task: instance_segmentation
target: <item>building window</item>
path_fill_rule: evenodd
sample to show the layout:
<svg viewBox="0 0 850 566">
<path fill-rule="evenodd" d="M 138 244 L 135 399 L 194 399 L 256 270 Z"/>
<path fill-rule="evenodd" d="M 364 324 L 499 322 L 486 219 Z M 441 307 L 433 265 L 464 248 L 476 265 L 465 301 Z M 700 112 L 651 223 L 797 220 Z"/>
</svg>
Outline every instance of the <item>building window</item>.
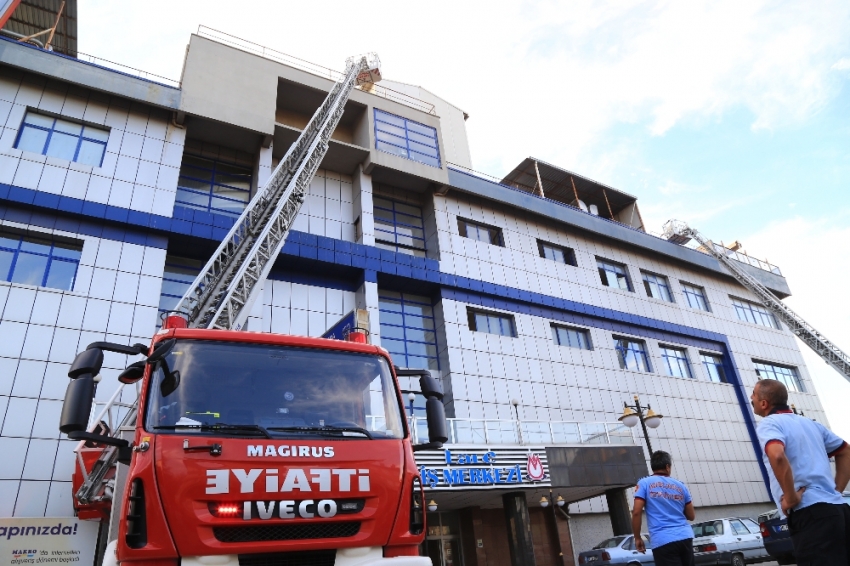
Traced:
<svg viewBox="0 0 850 566">
<path fill-rule="evenodd" d="M 642 271 L 642 277 L 647 296 L 663 300 L 669 302 L 674 302 L 668 279 L 664 276 Z"/>
<path fill-rule="evenodd" d="M 732 298 L 732 302 L 737 315 L 740 320 L 763 326 L 779 329 L 779 324 L 773 314 L 762 305 L 739 299 Z"/>
<path fill-rule="evenodd" d="M 661 351 L 662 358 L 664 361 L 666 374 L 670 376 L 691 378 L 693 377 L 685 349 L 662 346 Z"/>
<path fill-rule="evenodd" d="M 190 208 L 237 217 L 243 211 L 250 199 L 252 183 L 252 174 L 249 168 L 224 162 L 214 159 L 208 159 L 185 153 L 181 165 L 176 198 L 176 204 Z"/>
<path fill-rule="evenodd" d="M 29 285 L 67 290 L 73 289 L 82 249 L 82 245 L 56 241 L 51 239 L 2 231 L 0 235 L 0 274 L 4 281 Z"/>
<path fill-rule="evenodd" d="M 202 269 L 205 264 L 200 261 L 171 255 L 167 255 L 165 263 L 159 308 L 161 314 L 175 309 L 179 302 Z M 161 321 L 157 321 L 157 327 L 161 326 Z"/>
<path fill-rule="evenodd" d="M 723 366 L 721 357 L 713 354 L 701 353 L 701 360 L 706 370 L 710 381 L 715 382 L 723 383 L 727 382 Z"/>
<path fill-rule="evenodd" d="M 577 266 L 574 250 L 570 248 L 560 246 L 539 240 L 537 241 L 538 249 L 541 257 L 561 263 L 565 263 L 573 266 Z"/>
<path fill-rule="evenodd" d="M 705 311 L 710 312 L 709 305 L 703 288 L 692 285 L 682 282 L 682 289 L 688 304 L 692 308 Z"/>
<path fill-rule="evenodd" d="M 422 210 L 418 207 L 381 198 L 374 197 L 373 205 L 376 247 L 410 254 L 420 257 L 425 257 L 425 240 Z"/>
<path fill-rule="evenodd" d="M 629 291 L 633 291 L 626 269 L 624 265 L 597 258 L 598 269 L 602 284 L 609 287 L 618 288 Z"/>
<path fill-rule="evenodd" d="M 589 333 L 586 329 L 575 328 L 556 325 L 552 325 L 552 330 L 555 343 L 559 345 L 588 350 L 592 350 Z"/>
<path fill-rule="evenodd" d="M 482 332 L 512 337 L 516 336 L 514 321 L 513 316 L 493 312 L 468 309 L 468 319 L 470 330 L 475 331 Z"/>
<path fill-rule="evenodd" d="M 500 246 L 504 246 L 501 230 L 498 228 L 459 218 L 458 219 L 458 227 L 460 236 L 469 238 L 490 244 Z"/>
<path fill-rule="evenodd" d="M 651 371 L 645 343 L 637 340 L 615 337 L 615 348 L 618 354 L 621 368 L 634 371 L 647 372 Z"/>
<path fill-rule="evenodd" d="M 756 362 L 754 359 L 754 364 L 757 375 L 760 379 L 773 379 L 782 382 L 791 391 L 796 391 L 800 392 L 804 391 L 797 372 L 796 368 L 771 364 L 763 362 Z"/>
<path fill-rule="evenodd" d="M 436 129 L 414 121 L 376 109 L 375 110 L 375 125 L 376 149 L 439 168 L 441 164 Z"/>
<path fill-rule="evenodd" d="M 430 298 L 404 293 L 379 290 L 381 345 L 391 353 L 395 364 L 402 367 L 439 370 L 436 334 L 436 327 L 432 304 Z"/>
<path fill-rule="evenodd" d="M 21 150 L 93 166 L 101 167 L 109 134 L 107 130 L 44 115 L 28 111 L 25 116 L 14 147 Z"/>
</svg>

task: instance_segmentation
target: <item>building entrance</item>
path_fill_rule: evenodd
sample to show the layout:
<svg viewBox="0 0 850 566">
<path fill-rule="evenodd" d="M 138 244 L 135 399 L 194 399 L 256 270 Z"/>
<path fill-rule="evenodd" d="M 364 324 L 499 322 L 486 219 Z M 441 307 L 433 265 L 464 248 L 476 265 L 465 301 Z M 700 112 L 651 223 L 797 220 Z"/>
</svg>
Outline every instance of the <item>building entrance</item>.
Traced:
<svg viewBox="0 0 850 566">
<path fill-rule="evenodd" d="M 426 539 L 423 544 L 423 555 L 430 557 L 434 566 L 463 566 L 461 543 L 460 521 L 457 512 L 448 513 L 429 513 L 427 517 L 427 527 Z"/>
</svg>

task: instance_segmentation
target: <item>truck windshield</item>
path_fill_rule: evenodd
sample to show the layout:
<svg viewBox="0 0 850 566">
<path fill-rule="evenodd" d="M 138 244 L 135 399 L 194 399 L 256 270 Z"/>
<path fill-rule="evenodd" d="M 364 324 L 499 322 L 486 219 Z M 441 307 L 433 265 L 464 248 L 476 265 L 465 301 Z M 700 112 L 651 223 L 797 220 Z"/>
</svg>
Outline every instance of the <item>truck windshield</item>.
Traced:
<svg viewBox="0 0 850 566">
<path fill-rule="evenodd" d="M 276 437 L 336 437 L 347 439 L 400 439 L 404 434 L 393 380 L 386 360 L 380 356 L 328 350 L 285 347 L 271 345 L 194 340 L 182 340 L 177 343 L 153 375 L 147 403 L 145 426 L 150 432 L 184 434 L 189 433 L 245 436 L 268 435 Z"/>
</svg>

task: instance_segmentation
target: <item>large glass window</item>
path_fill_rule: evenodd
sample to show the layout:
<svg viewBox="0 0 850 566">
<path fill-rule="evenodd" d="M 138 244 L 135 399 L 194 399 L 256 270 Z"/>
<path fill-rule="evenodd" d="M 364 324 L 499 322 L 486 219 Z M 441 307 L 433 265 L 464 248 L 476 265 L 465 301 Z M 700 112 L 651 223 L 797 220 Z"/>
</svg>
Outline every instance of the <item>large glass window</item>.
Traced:
<svg viewBox="0 0 850 566">
<path fill-rule="evenodd" d="M 662 358 L 664 362 L 666 374 L 670 376 L 691 378 L 693 377 L 685 349 L 662 346 L 661 351 Z"/>
<path fill-rule="evenodd" d="M 647 372 L 651 371 L 645 342 L 631 339 L 621 338 L 614 337 L 615 350 L 617 351 L 621 368 L 634 371 Z"/>
<path fill-rule="evenodd" d="M 592 349 L 588 330 L 557 325 L 552 325 L 553 336 L 555 343 L 559 345 L 588 350 Z"/>
<path fill-rule="evenodd" d="M 376 148 L 380 150 L 436 167 L 441 167 L 441 162 L 436 129 L 414 121 L 376 109 L 375 110 L 375 126 Z"/>
<path fill-rule="evenodd" d="M 740 320 L 760 325 L 778 329 L 780 328 L 775 316 L 762 305 L 739 299 L 731 299 L 737 315 Z"/>
<path fill-rule="evenodd" d="M 472 309 L 468 309 L 468 320 L 470 329 L 474 331 L 482 332 L 512 337 L 516 336 L 514 321 L 513 316 L 497 313 Z"/>
<path fill-rule="evenodd" d="M 701 353 L 700 356 L 702 362 L 710 381 L 723 383 L 727 382 L 721 356 L 713 354 Z"/>
<path fill-rule="evenodd" d="M 460 236 L 484 242 L 490 244 L 500 246 L 504 245 L 500 228 L 493 227 L 464 219 L 458 218 L 458 227 Z"/>
<path fill-rule="evenodd" d="M 670 288 L 669 282 L 667 278 L 663 276 L 647 272 L 641 272 L 643 281 L 647 296 L 671 302 L 673 302 L 673 297 Z"/>
<path fill-rule="evenodd" d="M 28 110 L 25 116 L 14 147 L 22 150 L 99 167 L 102 163 L 109 134 L 108 130 L 40 114 Z"/>
<path fill-rule="evenodd" d="M 597 263 L 601 281 L 603 285 L 616 288 L 632 291 L 631 283 L 624 265 L 597 258 Z"/>
<path fill-rule="evenodd" d="M 374 196 L 373 205 L 376 246 L 380 248 L 411 254 L 420 257 L 425 257 L 425 241 L 424 226 L 421 208 L 403 203 Z"/>
<path fill-rule="evenodd" d="M 565 247 L 538 240 L 538 250 L 541 257 L 561 263 L 565 263 L 574 266 L 578 265 L 577 264 L 574 251 L 570 248 Z"/>
<path fill-rule="evenodd" d="M 761 379 L 773 379 L 782 382 L 791 391 L 804 391 L 803 387 L 798 375 L 796 368 L 754 361 L 754 365 L 757 375 Z"/>
<path fill-rule="evenodd" d="M 391 353 L 395 365 L 402 367 L 424 369 L 439 369 L 435 319 L 431 300 L 427 297 L 391 291 L 379 290 L 381 345 Z"/>
<path fill-rule="evenodd" d="M 68 290 L 73 288 L 83 245 L 56 241 L 46 238 L 0 231 L 0 277 L 5 281 L 30 285 Z"/>
<path fill-rule="evenodd" d="M 401 411 L 389 367 L 384 357 L 328 350 L 286 347 L 268 344 L 187 340 L 179 340 L 154 374 L 149 396 L 145 427 L 149 432 L 263 437 L 269 434 L 275 437 L 348 440 L 368 437 L 379 439 L 402 437 Z"/>
<path fill-rule="evenodd" d="M 703 288 L 682 282 L 682 289 L 689 307 L 705 311 L 710 311 L 709 305 Z"/>
<path fill-rule="evenodd" d="M 174 310 L 178 303 L 202 269 L 204 263 L 200 261 L 171 255 L 167 255 L 164 269 L 159 308 L 160 313 Z"/>
<path fill-rule="evenodd" d="M 237 217 L 243 211 L 250 199 L 252 183 L 252 174 L 250 168 L 184 153 L 180 171 L 176 201 L 176 205 Z"/>
</svg>

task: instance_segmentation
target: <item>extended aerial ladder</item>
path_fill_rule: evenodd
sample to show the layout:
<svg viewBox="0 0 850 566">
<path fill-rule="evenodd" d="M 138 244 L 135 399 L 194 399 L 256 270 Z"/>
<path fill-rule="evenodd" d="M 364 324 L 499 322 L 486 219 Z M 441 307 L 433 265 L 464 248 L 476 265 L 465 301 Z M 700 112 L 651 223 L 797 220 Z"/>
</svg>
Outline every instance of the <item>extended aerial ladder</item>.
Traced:
<svg viewBox="0 0 850 566">
<path fill-rule="evenodd" d="M 736 280 L 758 297 L 759 301 L 778 318 L 787 325 L 790 330 L 830 365 L 850 382 L 850 356 L 843 351 L 781 301 L 755 278 L 739 267 L 736 261 L 717 249 L 714 243 L 689 226 L 683 221 L 671 220 L 664 224 L 663 238 L 682 246 L 692 239 L 697 241 L 705 251 L 714 257 L 725 266 Z"/>
<path fill-rule="evenodd" d="M 305 198 L 309 185 L 329 147 L 329 140 L 339 122 L 354 86 L 380 81 L 380 63 L 376 53 L 347 58 L 345 75 L 336 83 L 294 144 L 289 149 L 264 186 L 258 190 L 220 245 L 177 305 L 176 310 L 184 316 L 190 328 L 238 330 L 243 328 L 246 320 L 281 249 Z M 105 503 L 113 499 L 113 490 L 121 489 L 110 476 L 119 457 L 119 446 L 106 446 L 88 472 L 80 450 L 82 441 L 76 455 L 85 478 L 74 497 L 82 504 Z M 113 438 L 135 425 L 138 399 L 131 404 L 118 404 L 121 394 L 120 388 L 95 418 L 89 432 L 95 431 L 102 419 L 112 419 L 114 408 L 122 407 L 128 411 L 116 429 L 111 426 Z M 143 350 L 131 351 L 143 344 L 128 348 L 127 354 L 138 354 Z"/>
</svg>

